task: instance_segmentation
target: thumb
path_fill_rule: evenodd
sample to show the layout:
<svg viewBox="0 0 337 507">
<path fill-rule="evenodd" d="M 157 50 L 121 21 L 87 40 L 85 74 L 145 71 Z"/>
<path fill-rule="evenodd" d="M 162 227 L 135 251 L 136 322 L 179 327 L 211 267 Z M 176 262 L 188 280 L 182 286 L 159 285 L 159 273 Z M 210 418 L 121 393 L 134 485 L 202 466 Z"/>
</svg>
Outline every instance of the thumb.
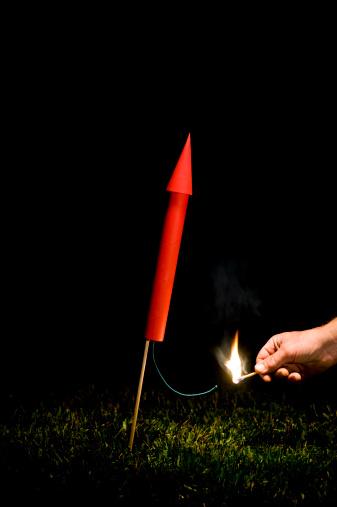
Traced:
<svg viewBox="0 0 337 507">
<path fill-rule="evenodd" d="M 283 353 L 281 349 L 280 349 L 262 361 L 256 364 L 255 367 L 255 371 L 260 374 L 264 374 L 271 373 L 279 368 L 285 364 L 286 360 L 285 354 Z"/>
</svg>

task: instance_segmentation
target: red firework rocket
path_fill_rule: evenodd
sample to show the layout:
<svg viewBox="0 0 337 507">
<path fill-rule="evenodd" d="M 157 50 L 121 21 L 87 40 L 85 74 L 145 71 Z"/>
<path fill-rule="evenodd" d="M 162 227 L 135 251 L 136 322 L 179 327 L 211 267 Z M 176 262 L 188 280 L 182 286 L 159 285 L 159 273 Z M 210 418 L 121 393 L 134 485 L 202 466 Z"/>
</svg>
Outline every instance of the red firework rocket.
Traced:
<svg viewBox="0 0 337 507">
<path fill-rule="evenodd" d="M 130 449 L 132 449 L 145 368 L 149 345 L 149 341 L 163 341 L 165 332 L 172 292 L 178 258 L 189 196 L 192 192 L 191 149 L 190 135 L 189 135 L 166 190 L 171 192 L 161 239 L 157 263 L 151 297 L 145 333 L 146 342 L 134 414 L 129 445 Z"/>
</svg>

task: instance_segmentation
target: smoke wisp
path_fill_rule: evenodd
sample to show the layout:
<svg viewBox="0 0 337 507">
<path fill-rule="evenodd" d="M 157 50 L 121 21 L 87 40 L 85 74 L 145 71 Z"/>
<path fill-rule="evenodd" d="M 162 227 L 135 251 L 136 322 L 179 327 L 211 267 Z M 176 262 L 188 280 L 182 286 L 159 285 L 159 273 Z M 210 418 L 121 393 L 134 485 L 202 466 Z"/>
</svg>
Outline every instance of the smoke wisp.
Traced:
<svg viewBox="0 0 337 507">
<path fill-rule="evenodd" d="M 233 261 L 228 261 L 217 265 L 212 271 L 211 275 L 214 293 L 214 319 L 216 324 L 224 323 L 225 327 L 235 325 L 246 315 L 250 314 L 259 315 L 260 300 L 254 290 L 248 286 L 246 275 L 248 267 L 246 263 L 240 263 Z"/>
</svg>

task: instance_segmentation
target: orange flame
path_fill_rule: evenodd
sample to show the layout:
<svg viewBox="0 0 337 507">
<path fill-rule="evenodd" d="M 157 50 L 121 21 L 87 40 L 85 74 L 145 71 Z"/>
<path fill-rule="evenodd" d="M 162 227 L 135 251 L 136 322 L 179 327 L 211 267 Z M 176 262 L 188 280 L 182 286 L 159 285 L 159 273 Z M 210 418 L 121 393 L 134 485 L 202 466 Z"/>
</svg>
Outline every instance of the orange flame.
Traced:
<svg viewBox="0 0 337 507">
<path fill-rule="evenodd" d="M 232 379 L 233 383 L 239 383 L 242 373 L 242 366 L 238 351 L 238 330 L 237 330 L 234 338 L 231 350 L 231 356 L 229 360 L 225 364 L 232 374 Z"/>
</svg>

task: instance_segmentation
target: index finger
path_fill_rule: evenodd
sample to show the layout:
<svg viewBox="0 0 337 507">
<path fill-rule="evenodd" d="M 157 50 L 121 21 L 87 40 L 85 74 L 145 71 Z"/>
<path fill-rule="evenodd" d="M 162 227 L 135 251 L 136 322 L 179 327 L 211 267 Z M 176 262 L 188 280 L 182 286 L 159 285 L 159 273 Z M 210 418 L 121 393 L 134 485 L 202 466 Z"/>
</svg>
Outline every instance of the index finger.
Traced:
<svg viewBox="0 0 337 507">
<path fill-rule="evenodd" d="M 261 349 L 258 354 L 256 359 L 256 363 L 260 362 L 264 360 L 271 355 L 273 355 L 278 349 L 279 348 L 275 342 L 274 337 L 271 337 Z"/>
</svg>

